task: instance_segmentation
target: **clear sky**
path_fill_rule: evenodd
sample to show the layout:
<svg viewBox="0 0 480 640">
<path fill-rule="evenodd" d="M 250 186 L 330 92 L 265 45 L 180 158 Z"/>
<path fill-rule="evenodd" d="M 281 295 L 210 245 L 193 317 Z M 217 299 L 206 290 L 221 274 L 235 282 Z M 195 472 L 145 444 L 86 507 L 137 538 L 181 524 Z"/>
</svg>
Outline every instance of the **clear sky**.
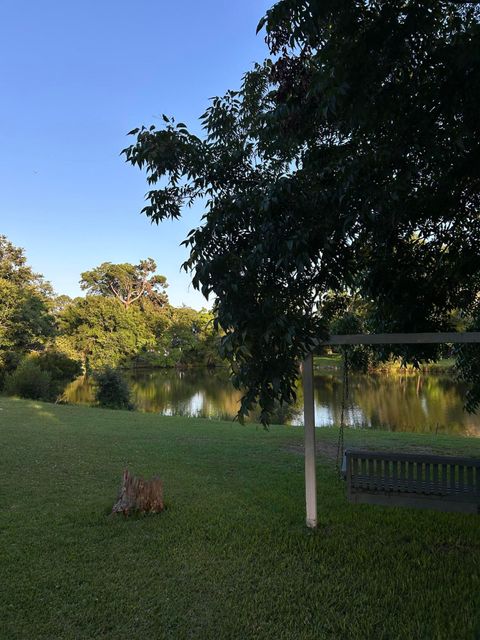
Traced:
<svg viewBox="0 0 480 640">
<path fill-rule="evenodd" d="M 198 117 L 208 105 L 208 98 L 238 86 L 243 72 L 268 55 L 262 36 L 255 36 L 256 24 L 273 1 L 250 0 L 0 0 L 0 233 L 25 249 L 29 263 L 52 283 L 58 294 L 79 295 L 78 274 L 105 261 L 134 263 L 149 256 L 156 260 L 159 272 L 168 277 L 170 302 L 200 308 L 207 303 L 189 284 L 189 277 L 178 270 L 188 253 L 179 245 L 190 229 L 199 223 L 201 208 L 189 210 L 182 221 L 152 226 L 147 218 L 139 214 L 147 187 L 144 174 L 124 162 L 118 153 L 131 142 L 124 134 L 142 124 L 160 123 L 160 115 L 165 112 L 188 124 L 198 133 Z"/>
</svg>

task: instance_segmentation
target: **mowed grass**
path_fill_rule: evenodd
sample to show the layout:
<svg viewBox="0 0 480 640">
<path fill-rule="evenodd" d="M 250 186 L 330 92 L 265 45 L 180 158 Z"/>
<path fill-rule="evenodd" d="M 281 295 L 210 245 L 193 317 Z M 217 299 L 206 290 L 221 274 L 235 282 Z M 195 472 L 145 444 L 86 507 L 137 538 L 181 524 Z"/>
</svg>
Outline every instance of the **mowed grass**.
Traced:
<svg viewBox="0 0 480 640">
<path fill-rule="evenodd" d="M 0 523 L 0 639 L 96 639 L 215 638 L 453 639 L 480 638 L 480 517 L 349 504 L 331 459 L 320 457 L 318 475 L 320 527 L 315 533 L 304 528 L 302 430 L 290 427 L 273 427 L 268 431 L 252 426 L 69 406 L 62 406 L 0 398 L 1 517 Z M 164 514 L 129 518 L 108 516 L 126 464 L 133 472 L 148 476 L 157 472 L 164 478 L 167 508 Z M 348 431 L 347 443 L 381 448 L 427 449 L 480 455 L 480 441 L 452 437 Z M 320 438 L 331 445 L 339 432 L 321 429 Z"/>
<path fill-rule="evenodd" d="M 342 369 L 343 365 L 343 357 L 338 353 L 322 356 L 314 356 L 314 367 L 320 369 Z M 444 358 L 437 362 L 423 363 L 418 371 L 424 372 L 426 371 L 442 373 L 452 369 L 455 364 L 455 358 Z M 399 360 L 394 362 L 387 362 L 379 365 L 372 370 L 381 372 L 385 370 L 402 372 L 409 371 L 413 373 L 418 372 L 411 365 L 405 369 Z"/>
</svg>

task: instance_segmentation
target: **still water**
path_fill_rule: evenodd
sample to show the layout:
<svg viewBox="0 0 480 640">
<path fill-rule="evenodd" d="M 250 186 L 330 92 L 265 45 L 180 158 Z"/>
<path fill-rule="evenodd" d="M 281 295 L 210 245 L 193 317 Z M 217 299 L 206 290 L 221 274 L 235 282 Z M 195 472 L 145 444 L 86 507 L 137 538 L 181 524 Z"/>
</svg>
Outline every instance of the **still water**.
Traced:
<svg viewBox="0 0 480 640">
<path fill-rule="evenodd" d="M 376 428 L 397 431 L 432 432 L 480 436 L 480 415 L 470 415 L 463 410 L 463 397 L 464 389 L 447 374 L 421 373 L 398 373 L 392 373 L 352 375 L 350 381 L 350 398 L 346 413 L 348 425 L 361 428 Z M 225 370 L 210 371 L 202 369 L 184 371 L 155 369 L 134 371 L 127 374 L 132 392 L 132 398 L 137 410 L 169 415 L 227 419 L 234 419 L 241 394 L 232 387 Z M 315 410 L 317 426 L 338 425 L 340 421 L 342 398 L 342 380 L 340 371 L 315 370 Z M 82 377 L 73 382 L 65 392 L 65 398 L 68 402 L 94 404 L 93 386 L 90 380 Z M 297 406 L 277 409 L 273 422 L 296 425 L 303 423 L 302 407 L 303 399 L 301 385 L 297 385 Z"/>
</svg>

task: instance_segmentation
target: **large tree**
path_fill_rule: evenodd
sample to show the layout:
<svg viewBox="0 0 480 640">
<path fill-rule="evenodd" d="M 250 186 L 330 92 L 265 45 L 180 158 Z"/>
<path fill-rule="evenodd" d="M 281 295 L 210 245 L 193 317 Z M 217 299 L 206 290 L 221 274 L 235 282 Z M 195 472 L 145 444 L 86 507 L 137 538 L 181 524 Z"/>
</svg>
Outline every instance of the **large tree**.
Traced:
<svg viewBox="0 0 480 640">
<path fill-rule="evenodd" d="M 57 314 L 58 334 L 56 338 L 56 348 L 74 359 L 81 359 L 87 372 L 105 366 L 129 365 L 133 362 L 147 366 L 170 366 L 200 364 L 215 364 L 218 358 L 216 351 L 217 336 L 213 329 L 209 312 L 199 312 L 186 307 L 176 308 L 166 305 L 160 308 L 154 303 L 146 301 L 143 306 L 135 305 L 128 309 L 121 305 L 111 296 L 89 295 L 84 298 L 77 298 L 69 302 Z"/>
<path fill-rule="evenodd" d="M 480 289 L 480 104 L 480 18 L 476 4 L 425 0 L 280 0 L 260 22 L 273 57 L 246 74 L 240 90 L 215 99 L 202 118 L 206 136 L 200 139 L 170 118 L 160 131 L 155 126 L 133 130 L 137 142 L 124 151 L 127 161 L 147 170 L 150 189 L 144 211 L 154 222 L 180 216 L 182 207 L 204 197 L 207 207 L 201 228 L 193 230 L 185 242 L 192 252 L 185 268 L 193 270 L 193 284 L 216 299 L 215 316 L 224 330 L 223 349 L 232 362 L 235 384 L 246 389 L 240 412 L 242 416 L 259 400 L 266 421 L 276 399 L 289 402 L 293 399 L 297 364 L 327 330 L 322 303 L 328 293 L 355 289 L 373 308 L 368 327 L 378 331 L 430 331 L 450 328 L 453 310 L 472 314 Z M 434 348 L 417 348 L 415 352 L 403 348 L 401 356 L 416 359 L 436 356 Z"/>
<path fill-rule="evenodd" d="M 8 363 L 10 353 L 15 361 L 27 351 L 41 347 L 54 334 L 54 322 L 50 310 L 52 298 L 52 290 L 50 286 L 41 275 L 35 273 L 27 263 L 23 249 L 14 246 L 4 235 L 0 235 L 0 366 Z"/>
<path fill-rule="evenodd" d="M 59 334 L 56 345 L 71 357 L 81 359 L 87 371 L 105 366 L 117 366 L 126 363 L 144 348 L 155 346 L 154 336 L 148 326 L 143 313 L 139 308 L 135 307 L 127 311 L 112 298 L 98 295 L 75 299 L 63 309 L 58 316 Z"/>
<path fill-rule="evenodd" d="M 121 303 L 127 309 L 133 304 L 148 300 L 159 306 L 165 305 L 168 300 L 165 290 L 167 286 L 166 277 L 155 273 L 157 268 L 154 260 L 150 258 L 140 261 L 137 266 L 129 263 L 115 264 L 106 262 L 92 270 L 81 273 L 80 287 L 91 294 L 96 294 L 108 297 L 113 297 Z"/>
</svg>

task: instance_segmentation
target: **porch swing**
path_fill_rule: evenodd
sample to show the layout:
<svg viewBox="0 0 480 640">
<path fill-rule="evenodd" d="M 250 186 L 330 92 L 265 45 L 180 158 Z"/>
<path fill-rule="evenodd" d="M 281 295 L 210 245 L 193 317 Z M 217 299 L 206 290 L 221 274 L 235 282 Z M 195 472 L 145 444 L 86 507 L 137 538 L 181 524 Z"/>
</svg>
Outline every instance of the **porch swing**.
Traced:
<svg viewBox="0 0 480 640">
<path fill-rule="evenodd" d="M 480 459 L 423 454 L 412 454 L 390 451 L 374 451 L 345 448 L 344 443 L 345 419 L 349 398 L 349 362 L 344 358 L 341 418 L 337 448 L 336 467 L 339 474 L 346 482 L 348 500 L 355 504 L 370 504 L 386 506 L 400 506 L 441 511 L 480 514 Z M 315 457 L 315 433 L 313 397 L 313 358 L 311 354 L 304 362 L 305 460 L 307 527 L 316 526 L 317 519 Z M 480 342 L 480 332 L 461 333 L 349 335 L 330 336 L 329 345 L 366 344 L 459 343 Z"/>
</svg>

